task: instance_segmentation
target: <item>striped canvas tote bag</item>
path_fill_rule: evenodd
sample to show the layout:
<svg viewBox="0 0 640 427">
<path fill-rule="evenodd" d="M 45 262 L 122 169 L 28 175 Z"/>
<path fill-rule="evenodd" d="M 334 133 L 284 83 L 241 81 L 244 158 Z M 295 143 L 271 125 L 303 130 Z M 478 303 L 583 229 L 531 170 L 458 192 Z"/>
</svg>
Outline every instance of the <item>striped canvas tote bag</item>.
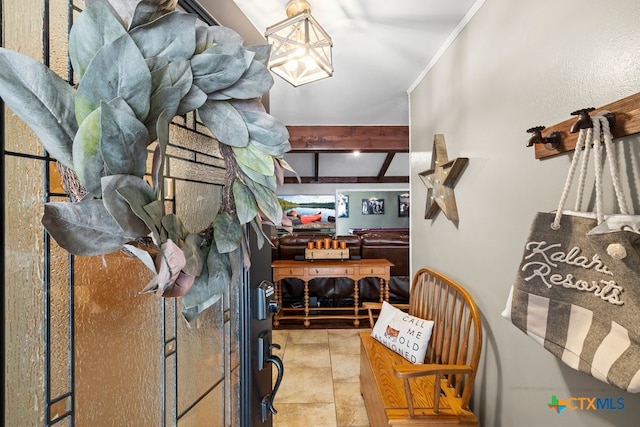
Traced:
<svg viewBox="0 0 640 427">
<path fill-rule="evenodd" d="M 517 274 L 502 315 L 570 367 L 632 393 L 640 392 L 640 233 L 640 217 L 628 214 L 618 175 L 607 119 L 599 115 L 593 118 L 594 129 L 581 131 L 558 210 L 554 213 L 538 213 L 534 219 Z M 620 214 L 606 216 L 602 212 L 602 156 L 601 129 L 604 136 L 604 148 L 613 180 Z M 586 167 L 590 151 L 594 152 L 596 191 L 595 213 L 578 212 L 583 190 Z M 562 211 L 580 155 L 582 160 L 575 211 Z"/>
</svg>

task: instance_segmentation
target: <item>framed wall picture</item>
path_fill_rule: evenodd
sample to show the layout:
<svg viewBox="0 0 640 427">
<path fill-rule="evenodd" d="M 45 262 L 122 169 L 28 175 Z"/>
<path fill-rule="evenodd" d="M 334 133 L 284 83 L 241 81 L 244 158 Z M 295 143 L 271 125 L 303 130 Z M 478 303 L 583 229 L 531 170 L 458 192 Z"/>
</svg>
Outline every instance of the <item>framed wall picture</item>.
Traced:
<svg viewBox="0 0 640 427">
<path fill-rule="evenodd" d="M 409 216 L 410 206 L 410 201 L 409 194 L 406 193 L 398 195 L 398 217 L 407 217 Z"/>
<path fill-rule="evenodd" d="M 362 215 L 382 215 L 385 213 L 384 208 L 384 199 L 372 198 L 367 199 L 362 199 Z"/>
<path fill-rule="evenodd" d="M 336 198 L 336 213 L 338 218 L 349 218 L 349 196 L 342 194 L 338 194 Z"/>
</svg>

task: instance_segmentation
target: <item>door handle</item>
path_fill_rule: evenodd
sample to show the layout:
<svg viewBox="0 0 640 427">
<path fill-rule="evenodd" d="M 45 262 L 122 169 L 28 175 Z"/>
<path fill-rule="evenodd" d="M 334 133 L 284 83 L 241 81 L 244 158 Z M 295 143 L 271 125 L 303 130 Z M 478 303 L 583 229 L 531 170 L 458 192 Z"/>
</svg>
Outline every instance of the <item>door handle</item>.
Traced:
<svg viewBox="0 0 640 427">
<path fill-rule="evenodd" d="M 270 355 L 270 356 L 266 358 L 265 362 L 274 364 L 277 370 L 277 376 L 275 384 L 271 392 L 263 397 L 261 403 L 261 414 L 262 422 L 266 422 L 271 414 L 277 414 L 277 411 L 273 405 L 274 400 L 277 392 L 282 380 L 284 373 L 284 368 L 282 360 L 278 356 L 274 355 Z"/>
</svg>

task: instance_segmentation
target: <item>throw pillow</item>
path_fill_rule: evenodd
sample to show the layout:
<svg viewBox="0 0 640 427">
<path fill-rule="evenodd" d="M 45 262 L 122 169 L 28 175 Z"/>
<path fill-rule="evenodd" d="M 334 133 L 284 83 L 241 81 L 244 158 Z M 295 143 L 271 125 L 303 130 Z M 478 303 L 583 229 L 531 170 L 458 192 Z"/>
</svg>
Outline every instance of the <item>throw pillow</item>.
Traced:
<svg viewBox="0 0 640 427">
<path fill-rule="evenodd" d="M 433 327 L 434 321 L 426 320 L 408 314 L 398 309 L 387 302 L 383 302 L 381 310 L 378 318 L 371 333 L 372 337 L 384 345 L 402 356 L 409 361 L 415 364 L 419 364 L 423 363 Z"/>
</svg>

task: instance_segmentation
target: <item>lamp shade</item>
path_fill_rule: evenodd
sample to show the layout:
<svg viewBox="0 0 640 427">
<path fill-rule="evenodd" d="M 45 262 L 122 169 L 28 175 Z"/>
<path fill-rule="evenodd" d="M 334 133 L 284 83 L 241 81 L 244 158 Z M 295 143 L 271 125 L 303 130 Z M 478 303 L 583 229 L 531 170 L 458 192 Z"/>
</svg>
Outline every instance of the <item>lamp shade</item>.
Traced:
<svg viewBox="0 0 640 427">
<path fill-rule="evenodd" d="M 265 37 L 272 46 L 269 63 L 270 70 L 294 86 L 299 86 L 332 76 L 334 71 L 332 63 L 332 42 L 330 37 L 326 32 L 311 15 L 307 2 L 301 2 L 307 6 L 294 15 L 266 29 Z"/>
</svg>

